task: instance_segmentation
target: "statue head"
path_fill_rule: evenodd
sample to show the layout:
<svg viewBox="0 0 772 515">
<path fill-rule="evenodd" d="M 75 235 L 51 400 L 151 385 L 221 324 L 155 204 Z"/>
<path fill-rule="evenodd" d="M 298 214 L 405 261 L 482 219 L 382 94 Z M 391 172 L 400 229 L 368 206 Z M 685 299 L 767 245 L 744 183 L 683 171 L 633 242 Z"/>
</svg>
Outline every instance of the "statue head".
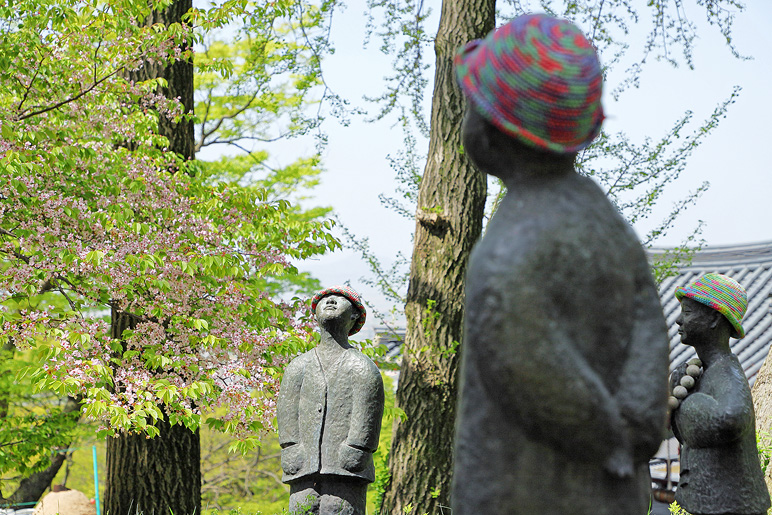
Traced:
<svg viewBox="0 0 772 515">
<path fill-rule="evenodd" d="M 711 315 L 711 311 L 720 313 L 731 325 L 731 337 L 739 339 L 743 338 L 745 334 L 741 322 L 747 308 L 747 294 L 745 290 L 739 283 L 725 275 L 710 272 L 686 287 L 680 287 L 676 289 L 675 296 L 681 303 L 682 313 L 677 320 L 681 329 L 683 343 L 687 343 L 689 336 L 689 327 L 692 327 L 692 336 L 701 322 Z"/>
<path fill-rule="evenodd" d="M 589 145 L 599 133 L 604 116 L 601 104 L 602 76 L 600 64 L 594 47 L 572 22 L 542 14 L 519 16 L 491 33 L 485 39 L 472 41 L 460 49 L 455 58 L 456 78 L 468 101 L 468 109 L 472 109 L 504 134 L 533 148 L 559 154 L 573 154 Z"/>
<path fill-rule="evenodd" d="M 347 286 L 333 286 L 317 292 L 312 299 L 312 308 L 321 326 L 330 321 L 342 322 L 349 325 L 347 333 L 350 336 L 360 331 L 366 321 L 366 310 L 362 302 L 359 293 Z"/>
</svg>

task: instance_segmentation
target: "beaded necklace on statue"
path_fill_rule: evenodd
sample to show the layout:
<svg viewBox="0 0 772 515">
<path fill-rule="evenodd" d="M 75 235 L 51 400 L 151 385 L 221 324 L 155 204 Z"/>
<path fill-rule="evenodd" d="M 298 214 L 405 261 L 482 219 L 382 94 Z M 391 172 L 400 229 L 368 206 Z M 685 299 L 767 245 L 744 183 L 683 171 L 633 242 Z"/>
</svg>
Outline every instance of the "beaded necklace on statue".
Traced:
<svg viewBox="0 0 772 515">
<path fill-rule="evenodd" d="M 703 374 L 702 363 L 699 358 L 693 358 L 687 362 L 686 374 L 680 380 L 679 384 L 674 387 L 668 400 L 668 406 L 672 412 L 678 408 L 680 404 L 691 392 L 694 388 L 698 378 Z"/>
</svg>

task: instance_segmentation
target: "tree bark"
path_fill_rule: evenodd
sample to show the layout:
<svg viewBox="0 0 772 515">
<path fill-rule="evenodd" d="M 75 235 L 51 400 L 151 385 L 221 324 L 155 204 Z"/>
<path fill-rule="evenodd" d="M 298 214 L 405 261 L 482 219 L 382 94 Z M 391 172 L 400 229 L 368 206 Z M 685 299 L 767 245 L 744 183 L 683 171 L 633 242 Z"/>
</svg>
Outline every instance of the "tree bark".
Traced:
<svg viewBox="0 0 772 515">
<path fill-rule="evenodd" d="M 758 373 L 752 390 L 757 434 L 764 436 L 772 436 L 772 360 L 768 354 L 764 363 Z M 768 489 L 772 496 L 772 466 L 768 466 L 765 473 L 765 481 Z"/>
<path fill-rule="evenodd" d="M 172 64 L 165 66 L 158 63 L 145 62 L 140 69 L 129 73 L 129 79 L 136 82 L 159 78 L 165 78 L 168 85 L 158 92 L 169 99 L 179 98 L 186 113 L 192 113 L 194 108 L 194 69 L 192 60 L 177 59 Z M 195 152 L 194 124 L 192 117 L 176 123 L 161 115 L 159 121 L 159 134 L 169 139 L 169 150 L 173 151 L 187 159 L 193 159 Z M 175 0 L 167 9 L 160 11 L 154 11 L 143 23 L 148 26 L 160 23 L 166 25 L 182 22 L 182 18 L 192 7 L 192 0 Z"/>
<path fill-rule="evenodd" d="M 200 439 L 198 430 L 194 432 L 181 425 L 170 426 L 166 419 L 159 424 L 160 436 L 150 439 L 140 434 L 123 435 L 108 439 L 106 450 L 107 488 L 103 513 L 119 515 L 140 514 L 169 514 L 196 515 L 201 512 L 200 463 Z"/>
<path fill-rule="evenodd" d="M 136 434 L 123 434 L 108 440 L 106 451 L 107 468 L 106 491 L 103 514 L 126 515 L 130 513 L 190 515 L 201 513 L 200 435 L 198 431 L 192 431 L 181 425 L 170 426 L 167 419 L 159 422 L 160 435 L 152 439 Z M 161 77 L 167 80 L 168 86 L 161 91 L 168 98 L 180 98 L 186 113 L 193 112 L 193 62 L 188 60 L 178 60 L 168 66 L 146 64 L 137 72 L 132 73 L 130 79 L 137 81 Z M 194 159 L 194 131 L 192 119 L 176 123 L 160 115 L 159 122 L 159 133 L 169 139 L 169 149 L 187 159 Z M 167 9 L 154 12 L 144 23 L 151 25 L 157 23 L 179 23 L 192 6 L 192 0 L 176 0 Z M 134 324 L 131 315 L 113 310 L 111 320 L 112 337 L 120 339 L 124 330 Z"/>
<path fill-rule="evenodd" d="M 396 400 L 407 416 L 405 421 L 395 423 L 389 465 L 391 478 L 386 488 L 381 513 L 400 513 L 410 503 L 417 513 L 441 513 L 441 505 L 448 508 L 452 469 L 452 447 L 457 387 L 458 344 L 462 341 L 465 274 L 469 255 L 481 232 L 486 194 L 486 179 L 462 153 L 461 130 L 465 101 L 455 79 L 453 57 L 460 46 L 473 39 L 483 37 L 495 27 L 495 0 L 445 0 L 442 6 L 440 23 L 435 43 L 436 67 L 432 107 L 429 152 L 419 191 L 416 226 L 406 309 L 407 330 Z"/>
</svg>

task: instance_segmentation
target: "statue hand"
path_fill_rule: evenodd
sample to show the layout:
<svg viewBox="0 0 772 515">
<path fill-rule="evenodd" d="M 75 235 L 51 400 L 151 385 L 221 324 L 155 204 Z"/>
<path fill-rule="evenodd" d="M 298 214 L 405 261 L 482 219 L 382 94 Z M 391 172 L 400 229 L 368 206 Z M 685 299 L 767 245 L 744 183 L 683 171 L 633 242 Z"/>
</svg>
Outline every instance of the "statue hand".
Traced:
<svg viewBox="0 0 772 515">
<path fill-rule="evenodd" d="M 604 469 L 613 476 L 620 478 L 628 478 L 633 476 L 634 472 L 633 459 L 632 452 L 628 449 L 624 447 L 617 447 L 607 459 L 604 464 Z"/>
<path fill-rule="evenodd" d="M 679 385 L 681 380 L 686 374 L 687 363 L 685 362 L 677 366 L 672 372 L 670 376 L 670 389 L 671 393 L 675 387 Z"/>
<path fill-rule="evenodd" d="M 359 472 L 364 468 L 366 456 L 367 456 L 366 452 L 360 449 L 348 445 L 344 442 L 341 446 L 339 454 L 340 463 L 341 467 L 350 472 Z"/>
<path fill-rule="evenodd" d="M 281 452 L 281 464 L 284 472 L 289 475 L 294 475 L 298 473 L 305 463 L 304 446 L 300 444 L 295 444 L 283 448 Z"/>
<path fill-rule="evenodd" d="M 617 433 L 611 454 L 606 459 L 603 465 L 605 470 L 614 477 L 621 478 L 631 478 L 634 474 L 634 464 L 633 447 L 629 427 L 626 421 L 622 420 L 622 424 Z"/>
<path fill-rule="evenodd" d="M 668 402 L 668 406 L 671 413 L 675 412 L 679 408 L 680 404 L 695 388 L 702 373 L 701 362 L 697 357 L 684 363 L 675 368 L 670 377 L 670 396 Z"/>
</svg>

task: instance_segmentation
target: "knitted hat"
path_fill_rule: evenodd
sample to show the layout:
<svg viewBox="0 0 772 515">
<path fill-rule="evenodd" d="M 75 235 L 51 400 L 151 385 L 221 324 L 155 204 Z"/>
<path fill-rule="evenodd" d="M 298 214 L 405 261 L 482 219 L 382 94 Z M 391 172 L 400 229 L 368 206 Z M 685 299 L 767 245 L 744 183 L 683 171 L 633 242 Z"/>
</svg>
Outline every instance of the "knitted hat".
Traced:
<svg viewBox="0 0 772 515">
<path fill-rule="evenodd" d="M 504 133 L 530 146 L 562 154 L 575 152 L 587 147 L 599 133 L 604 116 L 601 104 L 602 76 L 600 64 L 594 48 L 577 27 L 569 21 L 542 14 L 519 16 L 490 34 L 485 39 L 472 41 L 458 51 L 455 57 L 456 78 L 465 95 L 478 113 Z"/>
<path fill-rule="evenodd" d="M 743 338 L 745 334 L 741 321 L 746 312 L 747 306 L 747 295 L 745 289 L 736 281 L 724 275 L 715 273 L 710 273 L 705 275 L 692 284 L 686 287 L 678 287 L 675 292 L 675 296 L 680 302 L 683 297 L 687 297 L 706 305 L 718 311 L 726 317 L 734 329 L 733 337 L 737 339 Z"/>
<path fill-rule="evenodd" d="M 360 294 L 348 286 L 333 286 L 317 292 L 313 297 L 311 306 L 313 311 L 315 312 L 318 302 L 326 296 L 333 294 L 338 294 L 347 298 L 359 311 L 360 315 L 356 322 L 348 334 L 352 335 L 360 331 L 364 324 L 366 319 L 366 310 L 361 300 Z"/>
</svg>

